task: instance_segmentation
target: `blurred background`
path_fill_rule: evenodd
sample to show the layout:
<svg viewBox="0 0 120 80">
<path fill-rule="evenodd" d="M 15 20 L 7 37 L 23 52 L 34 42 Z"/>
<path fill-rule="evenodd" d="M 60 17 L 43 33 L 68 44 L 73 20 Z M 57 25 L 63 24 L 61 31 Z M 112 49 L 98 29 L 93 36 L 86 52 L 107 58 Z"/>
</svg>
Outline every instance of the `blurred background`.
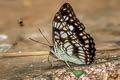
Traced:
<svg viewBox="0 0 120 80">
<path fill-rule="evenodd" d="M 38 30 L 38 26 L 42 31 L 43 33 L 52 45 L 52 21 L 55 14 L 59 9 L 62 5 L 63 3 L 68 2 L 71 4 L 75 12 L 78 19 L 84 24 L 86 28 L 86 32 L 88 32 L 94 38 L 96 45 L 97 49 L 100 50 L 105 49 L 116 48 L 120 47 L 120 0 L 46 0 L 0 0 L 0 52 L 17 52 L 21 51 L 23 52 L 30 51 L 28 52 L 35 51 L 40 51 L 49 50 L 49 47 L 46 46 L 32 41 L 28 38 L 32 38 L 41 42 L 46 43 L 47 43 Z M 23 26 L 19 26 L 21 25 L 19 23 L 21 19 L 23 22 Z"/>
</svg>

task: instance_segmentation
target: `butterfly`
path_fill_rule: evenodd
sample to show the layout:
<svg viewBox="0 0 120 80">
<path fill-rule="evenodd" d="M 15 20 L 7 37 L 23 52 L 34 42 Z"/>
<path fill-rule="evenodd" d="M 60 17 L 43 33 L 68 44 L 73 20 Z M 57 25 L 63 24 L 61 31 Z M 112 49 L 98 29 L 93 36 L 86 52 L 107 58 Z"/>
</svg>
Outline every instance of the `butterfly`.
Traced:
<svg viewBox="0 0 120 80">
<path fill-rule="evenodd" d="M 96 49 L 95 48 L 95 44 L 93 38 L 89 35 L 91 34 L 86 33 L 85 30 L 84 24 L 79 21 L 74 12 L 73 9 L 69 3 L 64 3 L 61 7 L 59 11 L 55 14 L 55 16 L 53 20 L 52 27 L 53 37 L 52 35 L 53 41 L 53 47 L 52 45 L 50 49 L 51 53 L 52 53 L 59 59 L 66 62 L 71 62 L 77 64 L 90 64 L 94 62 L 95 53 Z"/>
</svg>

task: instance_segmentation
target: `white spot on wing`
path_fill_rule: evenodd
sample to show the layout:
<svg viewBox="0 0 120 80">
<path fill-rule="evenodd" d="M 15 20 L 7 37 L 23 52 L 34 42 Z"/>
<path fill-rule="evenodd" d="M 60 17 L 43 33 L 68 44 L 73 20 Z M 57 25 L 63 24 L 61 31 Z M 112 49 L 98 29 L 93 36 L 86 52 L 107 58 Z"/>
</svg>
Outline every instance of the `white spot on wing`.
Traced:
<svg viewBox="0 0 120 80">
<path fill-rule="evenodd" d="M 68 29 L 65 27 L 62 29 L 66 31 Z"/>
<path fill-rule="evenodd" d="M 70 18 L 72 15 L 73 14 L 69 14 Z"/>
<path fill-rule="evenodd" d="M 57 16 L 57 19 L 60 19 L 60 16 Z"/>
<path fill-rule="evenodd" d="M 66 21 L 70 18 L 68 17 L 66 17 L 65 20 Z"/>
<path fill-rule="evenodd" d="M 60 25 L 60 24 L 59 22 L 56 27 L 57 29 Z"/>
<path fill-rule="evenodd" d="M 64 27 L 66 24 L 65 22 L 62 23 Z"/>
<path fill-rule="evenodd" d="M 79 25 L 77 23 L 73 23 L 77 26 Z"/>
<path fill-rule="evenodd" d="M 72 49 L 74 47 L 72 45 L 67 48 L 68 49 Z"/>
<path fill-rule="evenodd" d="M 84 53 L 84 51 L 82 50 L 77 51 L 80 53 Z M 82 55 L 82 54 L 81 55 Z M 83 54 L 84 55 L 84 54 Z"/>
<path fill-rule="evenodd" d="M 63 16 L 63 18 L 66 18 L 66 16 Z"/>
<path fill-rule="evenodd" d="M 55 31 L 55 33 L 58 37 L 59 36 L 58 32 Z"/>
<path fill-rule="evenodd" d="M 59 37 L 57 35 L 53 36 L 57 39 L 59 39 Z"/>
<path fill-rule="evenodd" d="M 77 48 L 80 50 L 83 50 L 82 47 Z"/>
<path fill-rule="evenodd" d="M 80 59 L 85 59 L 85 57 L 83 56 L 79 56 Z"/>
<path fill-rule="evenodd" d="M 86 39 L 88 37 L 84 36 L 83 35 L 83 39 Z"/>
<path fill-rule="evenodd" d="M 56 27 L 57 23 L 58 22 L 54 22 L 54 27 Z"/>
<path fill-rule="evenodd" d="M 91 43 L 93 43 L 93 40 L 90 40 Z"/>
<path fill-rule="evenodd" d="M 71 11 L 67 10 L 68 13 Z"/>
<path fill-rule="evenodd" d="M 85 45 L 85 47 L 89 48 L 89 45 Z"/>
<path fill-rule="evenodd" d="M 85 56 L 84 51 L 79 52 L 78 50 L 79 54 L 78 52 L 79 56 Z"/>
<path fill-rule="evenodd" d="M 77 42 L 73 41 L 71 42 L 74 44 Z"/>
<path fill-rule="evenodd" d="M 61 23 L 63 20 L 64 19 L 60 19 Z"/>
<path fill-rule="evenodd" d="M 65 32 L 61 31 L 60 33 L 62 38 L 66 38 L 67 36 L 67 34 Z"/>
<path fill-rule="evenodd" d="M 67 34 L 65 33 L 61 36 L 64 38 L 68 37 L 67 36 Z"/>
<path fill-rule="evenodd" d="M 71 25 L 70 24 L 69 28 L 71 31 L 75 28 Z"/>
<path fill-rule="evenodd" d="M 63 11 L 64 9 L 64 11 L 68 9 L 64 8 Z"/>
<path fill-rule="evenodd" d="M 83 36 L 83 33 L 78 34 L 81 36 Z"/>
<path fill-rule="evenodd" d="M 64 32 L 65 31 L 61 31 L 60 34 L 62 35 Z"/>
<path fill-rule="evenodd" d="M 64 45 L 64 47 L 66 47 L 72 44 L 68 43 L 70 42 L 66 42 Z"/>
<path fill-rule="evenodd" d="M 59 29 L 63 28 L 63 25 L 61 25 L 60 24 Z"/>
<path fill-rule="evenodd" d="M 75 44 L 77 46 L 81 46 L 79 44 Z"/>
<path fill-rule="evenodd" d="M 70 22 L 73 22 L 73 19 L 70 19 Z"/>
<path fill-rule="evenodd" d="M 85 43 L 89 43 L 89 40 L 85 40 Z"/>
</svg>

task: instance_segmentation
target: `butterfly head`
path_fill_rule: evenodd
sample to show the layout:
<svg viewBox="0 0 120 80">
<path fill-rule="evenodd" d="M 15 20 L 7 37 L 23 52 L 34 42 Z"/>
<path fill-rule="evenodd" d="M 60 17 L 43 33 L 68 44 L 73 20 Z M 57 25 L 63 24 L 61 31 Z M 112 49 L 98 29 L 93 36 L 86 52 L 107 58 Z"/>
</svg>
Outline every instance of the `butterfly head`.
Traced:
<svg viewBox="0 0 120 80">
<path fill-rule="evenodd" d="M 56 52 L 54 50 L 54 47 L 53 46 L 49 46 L 50 48 L 50 52 L 52 53 Z"/>
</svg>

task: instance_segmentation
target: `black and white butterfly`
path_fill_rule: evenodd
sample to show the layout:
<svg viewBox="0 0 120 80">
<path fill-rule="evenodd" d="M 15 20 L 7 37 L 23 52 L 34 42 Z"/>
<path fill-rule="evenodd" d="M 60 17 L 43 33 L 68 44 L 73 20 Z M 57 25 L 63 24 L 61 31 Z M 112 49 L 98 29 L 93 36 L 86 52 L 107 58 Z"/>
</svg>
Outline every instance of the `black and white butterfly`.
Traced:
<svg viewBox="0 0 120 80">
<path fill-rule="evenodd" d="M 70 4 L 68 3 L 64 3 L 60 9 L 56 14 L 53 20 L 53 25 L 52 23 L 53 31 L 53 45 L 50 50 L 51 50 L 51 52 L 55 55 L 56 55 L 57 58 L 66 62 L 71 62 L 77 64 L 89 64 L 93 63 L 95 55 L 95 50 L 96 52 L 95 45 L 95 44 L 92 37 L 87 33 L 85 32 L 85 28 L 83 24 L 79 21 L 74 12 Z"/>
</svg>

